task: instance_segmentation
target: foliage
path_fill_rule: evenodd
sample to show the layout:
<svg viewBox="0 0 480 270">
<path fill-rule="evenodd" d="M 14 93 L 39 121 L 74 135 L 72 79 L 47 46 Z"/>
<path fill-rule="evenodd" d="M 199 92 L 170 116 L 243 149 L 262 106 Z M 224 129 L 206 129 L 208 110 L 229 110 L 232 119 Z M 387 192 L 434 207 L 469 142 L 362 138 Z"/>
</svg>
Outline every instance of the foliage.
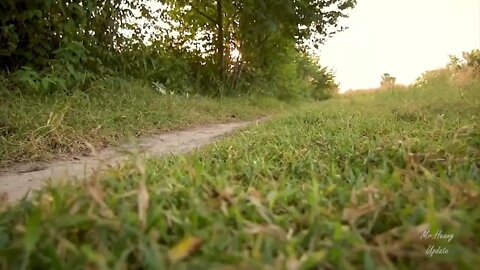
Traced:
<svg viewBox="0 0 480 270">
<path fill-rule="evenodd" d="M 302 61 L 299 65 L 302 71 L 302 77 L 306 78 L 310 84 L 308 88 L 309 88 L 309 94 L 307 95 L 312 97 L 316 100 L 323 100 L 328 99 L 338 92 L 338 85 L 334 79 L 334 75 L 331 71 L 324 67 L 321 67 L 317 64 L 319 63 L 319 59 L 304 56 L 298 61 Z"/>
<path fill-rule="evenodd" d="M 128 13 L 127 6 L 121 6 L 127 1 L 117 0 L 102 1 L 82 0 L 67 1 L 63 0 L 42 0 L 28 1 L 24 0 L 16 1 L 9 0 L 0 2 L 0 30 L 2 43 L 0 45 L 0 61 L 5 69 L 12 71 L 26 65 L 42 69 L 50 66 L 53 60 L 58 60 L 67 64 L 85 65 L 89 66 L 106 59 L 102 55 L 120 45 L 120 40 L 119 30 L 122 26 L 122 19 L 126 17 Z"/>
<path fill-rule="evenodd" d="M 444 69 L 440 69 L 428 71 L 425 72 L 416 80 L 415 85 L 418 87 L 441 85 L 447 85 L 451 75 L 450 71 L 448 69 L 442 68 Z"/>
<path fill-rule="evenodd" d="M 294 81 L 300 81 L 305 78 L 282 77 L 286 72 L 301 68 L 287 61 L 277 61 L 282 57 L 294 59 L 305 56 L 307 44 L 317 45 L 335 32 L 343 30 L 338 24 L 338 19 L 346 16 L 345 11 L 355 6 L 355 0 L 314 1 L 310 0 L 292 1 L 222 0 L 214 1 L 186 0 L 177 1 L 117 0 L 94 1 L 90 0 L 52 0 L 18 1 L 8 0 L 0 3 L 0 66 L 15 88 L 26 88 L 47 93 L 72 89 L 79 84 L 86 88 L 92 80 L 108 76 L 120 76 L 162 83 L 171 91 L 220 95 L 234 95 L 255 89 L 270 81 L 274 88 L 269 91 L 279 96 L 294 96 L 304 90 L 296 89 Z M 316 77 L 327 76 L 324 69 L 318 68 Z M 319 85 L 304 85 L 318 90 Z"/>
<path fill-rule="evenodd" d="M 189 155 L 150 160 L 144 163 L 137 157 L 122 167 L 88 179 L 84 184 L 72 183 L 49 187 L 34 195 L 32 200 L 4 207 L 0 215 L 0 267 L 4 269 L 38 268 L 46 269 L 282 269 L 287 266 L 291 269 L 473 269 L 479 264 L 480 241 L 479 175 L 480 150 L 479 131 L 480 91 L 469 91 L 471 104 L 466 103 L 455 89 L 447 86 L 441 89 L 429 88 L 355 95 L 334 99 L 280 116 Z M 421 237 L 426 232 L 434 235 L 439 232 L 454 236 L 450 240 Z M 426 254 L 431 246 L 447 248 L 448 254 Z"/>
<path fill-rule="evenodd" d="M 419 87 L 426 86 L 453 85 L 462 88 L 468 87 L 478 79 L 480 75 L 480 49 L 475 49 L 471 51 L 462 53 L 462 58 L 452 55 L 450 56 L 450 60 L 446 67 L 440 69 L 428 71 L 418 78 L 415 85 Z"/>
<path fill-rule="evenodd" d="M 473 69 L 475 72 L 480 73 L 480 49 L 475 49 L 469 52 L 465 52 L 462 54 L 464 59 L 464 65 Z"/>
<path fill-rule="evenodd" d="M 381 82 L 381 87 L 384 88 L 390 88 L 394 87 L 396 81 L 396 77 L 394 77 L 388 73 L 386 73 L 382 75 Z"/>
</svg>

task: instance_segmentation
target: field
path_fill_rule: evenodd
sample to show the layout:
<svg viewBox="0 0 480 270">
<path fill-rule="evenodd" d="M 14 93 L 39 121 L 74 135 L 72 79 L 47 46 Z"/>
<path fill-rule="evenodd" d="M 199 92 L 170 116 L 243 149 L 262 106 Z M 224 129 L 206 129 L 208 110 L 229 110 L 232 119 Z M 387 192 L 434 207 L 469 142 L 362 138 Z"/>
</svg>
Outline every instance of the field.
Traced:
<svg viewBox="0 0 480 270">
<path fill-rule="evenodd" d="M 9 206 L 4 204 L 0 217 L 0 267 L 4 269 L 337 269 L 474 269 L 480 262 L 480 94 L 477 84 L 461 92 L 451 87 L 438 87 L 348 95 L 323 102 L 305 105 L 300 109 L 274 117 L 266 123 L 249 128 L 215 144 L 186 155 L 144 161 L 132 155 L 132 161 L 121 168 L 91 178 L 81 185 L 66 184 L 48 188 L 36 194 L 32 200 Z"/>
</svg>

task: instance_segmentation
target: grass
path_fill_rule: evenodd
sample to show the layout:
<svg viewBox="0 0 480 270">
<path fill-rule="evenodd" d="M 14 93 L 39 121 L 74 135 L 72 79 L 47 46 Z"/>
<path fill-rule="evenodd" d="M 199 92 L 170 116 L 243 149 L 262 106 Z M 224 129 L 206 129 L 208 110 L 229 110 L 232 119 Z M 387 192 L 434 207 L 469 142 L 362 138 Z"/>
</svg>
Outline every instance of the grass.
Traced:
<svg viewBox="0 0 480 270">
<path fill-rule="evenodd" d="M 256 117 L 281 111 L 288 105 L 274 99 L 249 97 L 216 99 L 195 96 L 189 98 L 177 96 L 163 95 L 150 88 L 134 82 L 105 80 L 94 85 L 87 91 L 75 91 L 71 94 L 59 93 L 50 96 L 18 93 L 7 90 L 0 90 L 0 146 L 0 167 L 4 167 L 16 162 L 46 160 L 63 155 L 88 150 L 86 142 L 98 148 L 121 141 L 130 136 L 137 136 L 208 123 L 233 121 L 232 114 L 237 119 L 252 119 Z"/>
<path fill-rule="evenodd" d="M 134 158 L 121 168 L 91 178 L 82 185 L 67 184 L 48 188 L 36 194 L 33 199 L 12 206 L 4 205 L 0 217 L 0 264 L 3 269 L 357 269 L 475 269 L 480 262 L 480 93 L 477 84 L 463 91 L 467 101 L 451 86 L 353 95 L 303 107 L 300 111 L 276 117 L 266 123 L 247 129 L 217 143 L 187 155 L 144 161 Z"/>
</svg>

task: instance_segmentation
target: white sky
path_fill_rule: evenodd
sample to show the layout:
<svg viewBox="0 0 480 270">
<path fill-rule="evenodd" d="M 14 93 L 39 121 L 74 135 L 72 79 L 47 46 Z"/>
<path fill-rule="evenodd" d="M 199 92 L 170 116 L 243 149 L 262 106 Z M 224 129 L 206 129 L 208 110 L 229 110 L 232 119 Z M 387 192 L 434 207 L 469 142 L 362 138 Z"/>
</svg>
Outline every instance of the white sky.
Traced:
<svg viewBox="0 0 480 270">
<path fill-rule="evenodd" d="M 322 65 L 332 68 L 336 75 L 336 81 L 340 83 L 340 90 L 374 88 L 379 86 L 382 73 L 389 73 L 397 78 L 397 82 L 407 84 L 412 83 L 422 72 L 447 65 L 449 54 L 459 55 L 464 51 L 469 51 L 475 48 L 480 48 L 480 0 L 358 0 L 357 7 L 349 12 L 350 17 L 342 20 L 342 24 L 351 28 L 336 35 L 325 43 L 321 48 L 320 61 Z"/>
</svg>

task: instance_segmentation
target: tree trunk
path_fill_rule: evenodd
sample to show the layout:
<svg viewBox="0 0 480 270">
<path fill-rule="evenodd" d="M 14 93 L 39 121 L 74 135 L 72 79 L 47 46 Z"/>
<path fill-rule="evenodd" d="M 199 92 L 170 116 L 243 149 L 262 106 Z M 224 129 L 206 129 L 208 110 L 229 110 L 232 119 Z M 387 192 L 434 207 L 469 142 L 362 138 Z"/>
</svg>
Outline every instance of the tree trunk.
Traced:
<svg viewBox="0 0 480 270">
<path fill-rule="evenodd" d="M 225 49 L 224 46 L 224 27 L 223 29 L 224 21 L 223 8 L 222 4 L 222 0 L 217 0 L 217 46 L 216 44 L 218 66 L 220 79 L 223 80 L 225 71 L 224 54 Z"/>
</svg>

